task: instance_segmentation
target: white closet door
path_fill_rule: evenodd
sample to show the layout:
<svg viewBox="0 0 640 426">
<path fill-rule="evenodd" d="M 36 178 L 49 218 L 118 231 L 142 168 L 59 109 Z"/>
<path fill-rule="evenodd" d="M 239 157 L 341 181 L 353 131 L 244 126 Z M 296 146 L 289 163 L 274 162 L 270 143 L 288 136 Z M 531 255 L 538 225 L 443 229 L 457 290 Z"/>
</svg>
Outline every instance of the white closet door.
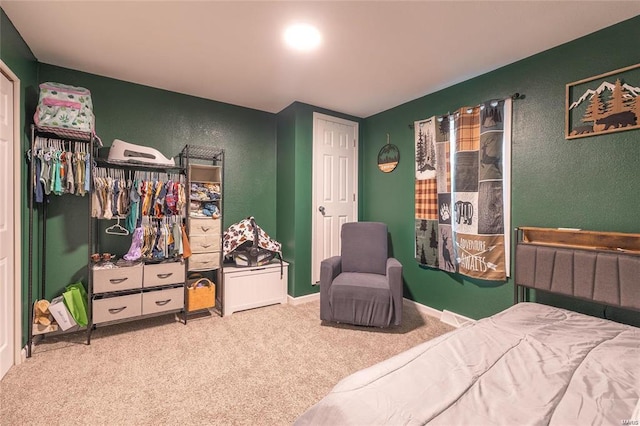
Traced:
<svg viewBox="0 0 640 426">
<path fill-rule="evenodd" d="M 14 293 L 16 285 L 14 277 L 14 225 L 13 218 L 14 206 L 14 176 L 13 161 L 14 157 L 13 148 L 13 83 L 0 71 L 1 82 L 0 87 L 0 380 L 14 364 L 15 341 L 14 334 L 14 323 L 15 319 L 14 308 Z"/>
</svg>

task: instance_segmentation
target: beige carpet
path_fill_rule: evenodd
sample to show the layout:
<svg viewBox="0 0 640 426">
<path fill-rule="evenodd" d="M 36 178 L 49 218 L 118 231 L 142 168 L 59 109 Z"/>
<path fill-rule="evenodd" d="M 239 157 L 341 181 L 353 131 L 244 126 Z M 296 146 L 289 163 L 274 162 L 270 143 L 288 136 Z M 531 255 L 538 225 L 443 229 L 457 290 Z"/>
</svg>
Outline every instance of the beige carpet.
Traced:
<svg viewBox="0 0 640 426">
<path fill-rule="evenodd" d="M 0 425 L 39 424 L 129 425 L 156 424 L 282 425 L 291 423 L 302 413 L 326 394 L 339 380 L 348 375 L 452 329 L 434 318 L 419 313 L 413 305 L 405 304 L 403 326 L 387 330 L 328 324 L 319 321 L 319 301 L 298 305 L 278 305 L 240 312 L 224 318 L 212 316 L 190 320 L 187 325 L 181 324 L 171 315 L 99 328 L 93 334 L 91 345 L 85 345 L 84 333 L 46 339 L 35 348 L 33 356 L 21 365 L 12 368 L 0 383 Z"/>
</svg>

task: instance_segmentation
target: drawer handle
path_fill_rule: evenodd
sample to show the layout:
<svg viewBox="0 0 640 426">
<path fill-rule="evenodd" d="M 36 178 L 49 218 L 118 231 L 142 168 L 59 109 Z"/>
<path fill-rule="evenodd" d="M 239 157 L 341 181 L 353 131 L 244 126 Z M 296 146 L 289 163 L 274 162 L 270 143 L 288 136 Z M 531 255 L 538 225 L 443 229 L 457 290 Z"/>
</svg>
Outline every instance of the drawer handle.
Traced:
<svg viewBox="0 0 640 426">
<path fill-rule="evenodd" d="M 123 311 L 128 306 L 122 306 L 124 307 L 116 308 L 112 308 L 108 309 L 109 313 L 113 314 L 117 314 Z"/>
<path fill-rule="evenodd" d="M 167 273 L 163 274 L 157 274 L 157 277 L 161 279 L 164 279 L 169 277 L 174 274 L 172 273 Z"/>
<path fill-rule="evenodd" d="M 203 232 L 208 232 L 211 228 L 212 227 L 208 227 L 202 226 L 201 228 Z"/>
<path fill-rule="evenodd" d="M 212 244 L 201 244 L 201 247 L 204 248 L 208 248 L 212 246 Z"/>
<path fill-rule="evenodd" d="M 119 284 L 127 280 L 129 278 L 127 277 L 123 278 L 113 279 L 108 280 L 113 284 Z"/>
<path fill-rule="evenodd" d="M 155 304 L 159 306 L 163 306 L 169 303 L 172 299 L 166 299 L 168 300 L 156 301 Z"/>
</svg>

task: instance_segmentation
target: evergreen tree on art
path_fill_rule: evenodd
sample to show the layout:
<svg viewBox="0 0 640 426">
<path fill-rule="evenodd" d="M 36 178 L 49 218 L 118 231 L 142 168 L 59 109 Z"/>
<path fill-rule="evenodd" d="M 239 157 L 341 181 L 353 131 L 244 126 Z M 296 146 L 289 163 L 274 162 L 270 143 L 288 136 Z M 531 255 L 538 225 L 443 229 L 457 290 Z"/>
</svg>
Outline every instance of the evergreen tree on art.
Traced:
<svg viewBox="0 0 640 426">
<path fill-rule="evenodd" d="M 584 122 L 594 122 L 603 116 L 607 112 L 605 104 L 603 104 L 602 100 L 597 93 L 592 96 L 588 105 L 585 113 L 581 120 Z"/>
<path fill-rule="evenodd" d="M 435 223 L 436 222 L 432 223 L 430 239 L 429 242 L 430 248 L 432 248 L 434 252 L 434 254 L 437 254 L 437 250 L 438 246 L 437 236 L 435 228 Z"/>
<path fill-rule="evenodd" d="M 625 102 L 623 97 L 624 93 L 624 89 L 623 89 L 621 80 L 617 79 L 614 86 L 609 104 L 610 108 L 607 109 L 613 114 L 618 113 L 624 111 Z"/>
<path fill-rule="evenodd" d="M 421 245 L 420 263 L 426 265 L 427 263 L 426 255 L 425 254 L 424 245 Z"/>
<path fill-rule="evenodd" d="M 633 97 L 629 103 L 629 107 L 630 111 L 634 113 L 636 117 L 638 123 L 640 124 L 640 101 L 638 100 L 640 96 L 635 96 L 637 97 Z"/>
<path fill-rule="evenodd" d="M 494 127 L 498 123 L 502 123 L 502 112 L 501 108 L 493 107 L 489 106 L 482 109 L 482 122 L 483 126 L 488 127 Z"/>
<path fill-rule="evenodd" d="M 428 129 L 425 140 L 426 148 L 425 146 L 426 154 L 426 159 L 424 169 L 435 170 L 436 157 L 435 146 L 432 135 Z"/>
<path fill-rule="evenodd" d="M 633 97 L 629 96 L 631 97 L 625 97 L 623 100 L 624 105 L 624 109 L 628 111 L 634 112 L 636 116 L 638 116 L 634 109 L 636 103 L 637 97 Z"/>
<path fill-rule="evenodd" d="M 421 172 L 425 170 L 426 158 L 426 151 L 425 147 L 424 134 L 421 127 L 420 128 L 418 138 L 416 145 L 416 156 L 417 170 Z"/>
</svg>

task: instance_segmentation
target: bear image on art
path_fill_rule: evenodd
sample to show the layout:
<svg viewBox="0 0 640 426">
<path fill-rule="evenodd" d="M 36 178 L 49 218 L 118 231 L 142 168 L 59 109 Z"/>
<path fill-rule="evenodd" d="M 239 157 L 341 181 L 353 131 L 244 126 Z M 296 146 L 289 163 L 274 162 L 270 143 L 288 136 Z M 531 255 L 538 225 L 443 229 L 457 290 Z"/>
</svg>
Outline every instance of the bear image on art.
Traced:
<svg viewBox="0 0 640 426">
<path fill-rule="evenodd" d="M 596 120 L 596 125 L 595 127 L 597 131 L 605 131 L 612 127 L 615 128 L 619 128 L 629 126 L 635 126 L 637 122 L 637 117 L 633 112 L 629 111 L 625 111 L 618 113 L 612 114 L 602 118 Z"/>
</svg>

